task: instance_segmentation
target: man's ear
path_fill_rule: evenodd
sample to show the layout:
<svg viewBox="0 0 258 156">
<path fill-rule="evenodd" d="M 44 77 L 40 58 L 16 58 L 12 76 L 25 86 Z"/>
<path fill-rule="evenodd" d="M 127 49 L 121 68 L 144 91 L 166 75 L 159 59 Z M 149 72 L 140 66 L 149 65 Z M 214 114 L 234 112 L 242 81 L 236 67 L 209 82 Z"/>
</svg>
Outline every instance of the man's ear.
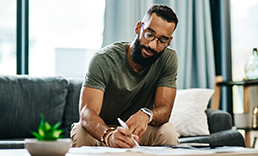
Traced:
<svg viewBox="0 0 258 156">
<path fill-rule="evenodd" d="M 167 47 L 169 46 L 171 41 L 173 38 L 173 37 L 172 35 L 169 39 Z"/>
<path fill-rule="evenodd" d="M 138 35 L 140 32 L 142 25 L 141 26 L 141 21 L 138 21 L 135 28 L 135 33 Z"/>
</svg>

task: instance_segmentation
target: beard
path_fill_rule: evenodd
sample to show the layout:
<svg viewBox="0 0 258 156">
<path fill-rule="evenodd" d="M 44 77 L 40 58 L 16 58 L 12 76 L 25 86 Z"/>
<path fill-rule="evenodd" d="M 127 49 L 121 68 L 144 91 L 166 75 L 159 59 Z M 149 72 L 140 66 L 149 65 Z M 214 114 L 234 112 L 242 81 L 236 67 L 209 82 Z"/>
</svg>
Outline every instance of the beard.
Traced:
<svg viewBox="0 0 258 156">
<path fill-rule="evenodd" d="M 149 66 L 155 62 L 161 55 L 163 52 L 165 48 L 160 52 L 159 53 L 156 51 L 152 49 L 140 44 L 139 35 L 138 35 L 135 41 L 134 46 L 131 53 L 131 58 L 133 62 L 140 65 L 140 66 L 144 67 L 144 68 Z M 142 50 L 143 48 L 148 51 L 152 51 L 150 52 L 155 53 L 151 56 L 146 58 L 144 58 L 142 54 Z"/>
</svg>

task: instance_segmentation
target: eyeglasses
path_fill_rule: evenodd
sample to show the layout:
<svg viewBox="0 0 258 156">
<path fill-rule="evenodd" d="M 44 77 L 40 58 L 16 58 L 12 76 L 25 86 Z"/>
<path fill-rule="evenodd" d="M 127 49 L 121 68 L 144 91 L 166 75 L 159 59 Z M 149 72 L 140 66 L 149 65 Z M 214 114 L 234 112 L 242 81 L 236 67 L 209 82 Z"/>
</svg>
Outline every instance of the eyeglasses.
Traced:
<svg viewBox="0 0 258 156">
<path fill-rule="evenodd" d="M 145 23 L 141 23 L 142 25 L 143 34 L 144 38 L 148 41 L 152 41 L 156 38 L 158 39 L 157 43 L 159 47 L 163 48 L 167 46 L 169 41 L 169 39 L 161 38 L 156 37 L 153 32 L 150 31 L 146 29 L 147 30 L 144 30 L 143 25 Z"/>
</svg>

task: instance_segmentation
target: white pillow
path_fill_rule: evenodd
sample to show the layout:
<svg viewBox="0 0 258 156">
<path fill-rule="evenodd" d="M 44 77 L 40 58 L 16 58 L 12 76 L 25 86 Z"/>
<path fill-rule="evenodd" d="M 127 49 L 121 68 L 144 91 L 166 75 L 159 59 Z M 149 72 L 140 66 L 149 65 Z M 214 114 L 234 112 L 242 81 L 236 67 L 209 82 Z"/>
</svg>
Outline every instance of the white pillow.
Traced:
<svg viewBox="0 0 258 156">
<path fill-rule="evenodd" d="M 171 122 L 175 127 L 181 136 L 188 136 L 205 135 L 209 135 L 208 123 L 207 118 L 205 111 L 207 109 L 207 105 L 214 91 L 213 89 L 205 89 L 198 88 L 194 89 L 191 89 L 177 90 L 177 92 L 172 112 L 169 122 Z"/>
</svg>

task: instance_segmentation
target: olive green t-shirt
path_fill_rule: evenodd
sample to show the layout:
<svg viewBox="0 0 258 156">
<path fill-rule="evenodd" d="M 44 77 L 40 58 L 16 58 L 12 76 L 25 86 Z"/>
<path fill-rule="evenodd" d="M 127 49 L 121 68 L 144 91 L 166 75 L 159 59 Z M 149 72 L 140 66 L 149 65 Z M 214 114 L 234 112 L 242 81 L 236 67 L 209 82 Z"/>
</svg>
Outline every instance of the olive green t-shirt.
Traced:
<svg viewBox="0 0 258 156">
<path fill-rule="evenodd" d="M 154 101 L 156 88 L 162 86 L 176 88 L 177 70 L 178 65 L 176 52 L 170 48 L 166 48 L 160 57 L 151 66 L 146 68 L 141 72 L 135 72 L 131 67 L 127 59 L 126 52 L 126 48 L 129 43 L 125 42 L 118 42 L 103 48 L 98 52 L 96 53 L 91 61 L 90 66 L 85 78 L 83 85 L 89 87 L 101 90 L 104 92 L 104 97 L 101 111 L 100 116 L 104 121 L 108 125 L 118 125 L 117 119 L 119 116 L 122 120 L 126 121 L 131 115 L 135 113 L 140 109 L 145 107 L 151 109 L 154 107 Z"/>
</svg>

